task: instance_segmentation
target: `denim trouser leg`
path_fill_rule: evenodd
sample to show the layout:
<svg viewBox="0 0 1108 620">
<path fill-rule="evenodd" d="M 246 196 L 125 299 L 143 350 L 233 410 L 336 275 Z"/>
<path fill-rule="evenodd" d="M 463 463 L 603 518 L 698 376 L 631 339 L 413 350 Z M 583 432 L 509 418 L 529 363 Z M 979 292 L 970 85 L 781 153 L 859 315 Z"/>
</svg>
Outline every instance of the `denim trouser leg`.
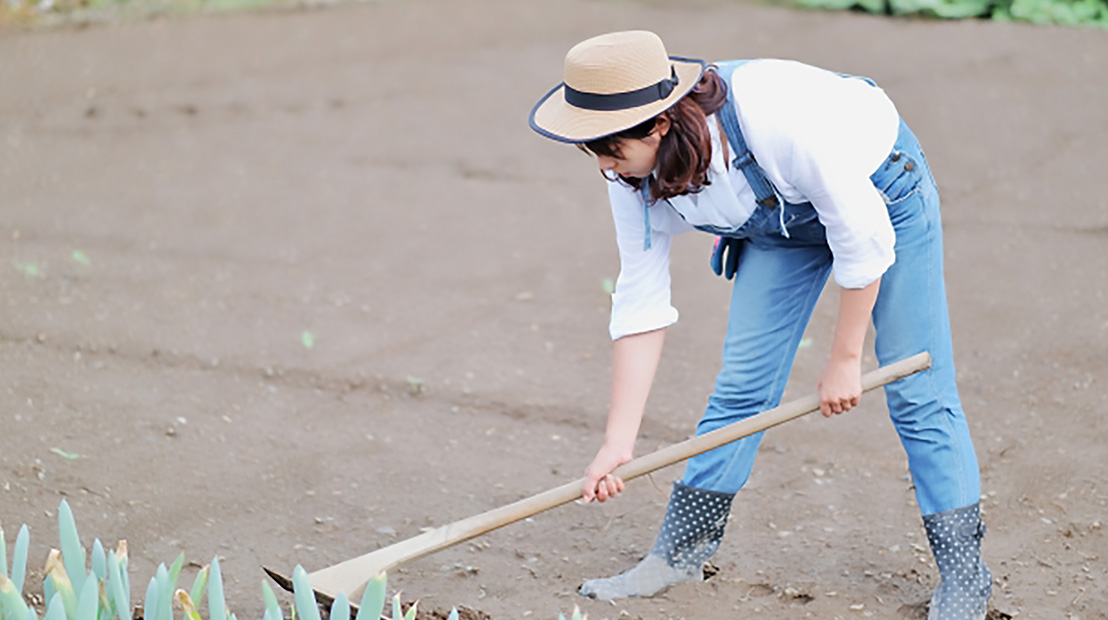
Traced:
<svg viewBox="0 0 1108 620">
<path fill-rule="evenodd" d="M 895 263 L 883 276 L 873 316 L 876 333 L 875 347 L 879 362 L 884 365 L 926 350 L 930 353 L 933 367 L 886 386 L 886 397 L 890 415 L 906 451 L 921 513 L 926 515 L 975 504 L 980 498 L 980 485 L 978 465 L 957 391 L 943 271 L 941 222 L 938 193 L 922 155 L 914 156 L 921 164 L 923 177 L 915 191 L 889 205 L 889 210 L 897 235 Z"/>
<path fill-rule="evenodd" d="M 704 415 L 697 428 L 697 435 L 702 434 L 776 406 L 780 402 L 800 340 L 831 269 L 831 252 L 825 244 L 766 245 L 755 239 L 745 241 L 735 279 L 727 334 L 723 354 L 723 365 Z M 689 462 L 683 480 L 684 485 L 729 493 L 736 493 L 748 480 L 762 432 L 693 457 Z"/>
</svg>

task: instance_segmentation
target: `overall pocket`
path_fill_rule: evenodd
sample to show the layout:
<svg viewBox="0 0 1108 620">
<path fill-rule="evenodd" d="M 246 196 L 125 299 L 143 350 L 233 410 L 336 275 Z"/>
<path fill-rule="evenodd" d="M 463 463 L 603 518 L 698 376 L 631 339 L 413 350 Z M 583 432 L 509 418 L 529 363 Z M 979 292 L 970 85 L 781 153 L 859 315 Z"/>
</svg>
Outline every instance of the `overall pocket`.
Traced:
<svg viewBox="0 0 1108 620">
<path fill-rule="evenodd" d="M 913 156 L 903 151 L 895 150 L 870 177 L 874 185 L 881 193 L 887 204 L 891 205 L 901 201 L 920 191 L 920 185 L 926 169 L 924 164 L 919 161 Z"/>
<path fill-rule="evenodd" d="M 886 204 L 898 203 L 905 198 L 920 190 L 920 183 L 923 178 L 924 166 L 912 156 L 902 151 L 893 151 L 876 172 L 870 175 L 870 179 L 884 198 Z"/>
</svg>

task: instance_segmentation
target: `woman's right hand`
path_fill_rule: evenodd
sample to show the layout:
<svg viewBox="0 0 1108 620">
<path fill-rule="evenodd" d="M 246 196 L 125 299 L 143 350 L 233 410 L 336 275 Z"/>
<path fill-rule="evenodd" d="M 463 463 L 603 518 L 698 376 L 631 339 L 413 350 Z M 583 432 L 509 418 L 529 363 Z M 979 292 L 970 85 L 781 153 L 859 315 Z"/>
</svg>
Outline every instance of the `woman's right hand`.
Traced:
<svg viewBox="0 0 1108 620">
<path fill-rule="evenodd" d="M 624 483 L 622 479 L 611 474 L 617 467 L 632 460 L 633 456 L 633 447 L 619 447 L 605 443 L 601 448 L 591 464 L 586 469 L 582 495 L 586 504 L 594 500 L 602 502 L 617 495 L 624 489 Z"/>
<path fill-rule="evenodd" d="M 612 379 L 612 397 L 610 402 L 604 442 L 593 461 L 586 470 L 582 493 L 585 503 L 589 503 L 595 499 L 603 502 L 623 491 L 623 480 L 610 474 L 617 467 L 632 460 L 635 441 L 664 342 L 665 327 L 656 330 L 625 336 L 616 340 L 613 346 Z"/>
</svg>

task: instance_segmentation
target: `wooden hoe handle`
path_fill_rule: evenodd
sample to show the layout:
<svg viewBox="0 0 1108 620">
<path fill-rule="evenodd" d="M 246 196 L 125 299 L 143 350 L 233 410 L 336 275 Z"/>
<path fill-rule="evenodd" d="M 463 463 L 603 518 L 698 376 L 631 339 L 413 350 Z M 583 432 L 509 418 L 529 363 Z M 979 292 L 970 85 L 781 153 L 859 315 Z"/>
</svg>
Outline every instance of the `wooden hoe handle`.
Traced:
<svg viewBox="0 0 1108 620">
<path fill-rule="evenodd" d="M 370 553 L 309 573 L 309 579 L 316 593 L 329 600 L 343 591 L 352 601 L 369 580 L 380 572 L 470 539 L 495 529 L 581 498 L 584 482 L 583 478 L 515 502 L 435 529 Z M 697 436 L 635 459 L 617 468 L 613 473 L 628 481 L 720 446 L 821 409 L 818 394 L 812 394 L 705 434 Z M 929 367 L 931 363 L 928 352 L 924 352 L 865 374 L 862 378 L 863 391 L 870 391 Z M 292 582 L 269 569 L 265 570 L 278 584 L 287 589 Z"/>
</svg>

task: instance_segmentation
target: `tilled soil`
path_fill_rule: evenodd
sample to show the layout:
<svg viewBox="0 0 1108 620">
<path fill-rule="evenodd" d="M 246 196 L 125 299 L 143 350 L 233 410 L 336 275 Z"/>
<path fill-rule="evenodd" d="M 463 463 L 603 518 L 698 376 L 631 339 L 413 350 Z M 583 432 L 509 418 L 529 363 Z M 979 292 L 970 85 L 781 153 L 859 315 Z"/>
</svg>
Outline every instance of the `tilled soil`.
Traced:
<svg viewBox="0 0 1108 620">
<path fill-rule="evenodd" d="M 128 539 L 135 584 L 183 550 L 191 561 L 185 579 L 218 553 L 237 617 L 261 617 L 260 566 L 320 568 L 578 478 L 602 439 L 608 380 L 607 297 L 604 284 L 618 269 L 603 181 L 587 156 L 535 136 L 525 123 L 530 106 L 558 80 L 564 51 L 581 39 L 608 30 L 645 27 L 661 33 L 672 53 L 706 58 L 787 57 L 873 78 L 885 87 L 922 140 L 943 192 L 948 283 L 961 391 L 981 462 L 995 618 L 1108 618 L 1105 532 L 1108 411 L 1108 211 L 1103 190 L 1108 41 L 1106 32 L 973 21 L 946 23 L 798 11 L 742 2 L 459 2 L 417 0 L 35 31 L 0 30 L 0 290 L 4 311 L 0 332 L 0 515 L 10 540 L 21 521 L 32 526 L 32 564 L 40 564 L 56 539 L 56 509 L 62 497 L 72 504 L 85 541 Z M 877 394 L 847 416 L 798 420 L 767 433 L 753 478 L 737 500 L 714 578 L 648 599 L 603 603 L 574 594 L 582 580 L 626 569 L 649 550 L 678 466 L 633 483 L 618 501 L 553 510 L 392 571 L 389 584 L 428 611 L 463 605 L 496 618 L 554 618 L 578 605 L 593 618 L 920 618 L 937 579 L 908 480 L 905 458 Z M 674 244 L 674 298 L 683 318 L 671 331 L 638 448 L 639 455 L 689 436 L 717 370 L 730 290 L 706 268 L 711 239 L 691 234 Z M 798 355 L 787 398 L 812 392 L 829 347 L 836 293 L 829 287 Z"/>
</svg>

